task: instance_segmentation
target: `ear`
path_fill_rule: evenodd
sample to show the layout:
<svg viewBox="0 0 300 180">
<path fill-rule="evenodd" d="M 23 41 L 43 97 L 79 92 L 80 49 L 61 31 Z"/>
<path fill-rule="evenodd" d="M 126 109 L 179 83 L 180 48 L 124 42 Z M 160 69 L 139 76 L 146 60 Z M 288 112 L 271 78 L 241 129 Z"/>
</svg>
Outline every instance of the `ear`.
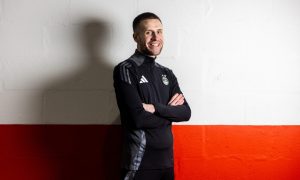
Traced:
<svg viewBox="0 0 300 180">
<path fill-rule="evenodd" d="M 137 42 L 138 36 L 138 35 L 135 31 L 133 34 L 133 38 L 135 42 Z"/>
</svg>

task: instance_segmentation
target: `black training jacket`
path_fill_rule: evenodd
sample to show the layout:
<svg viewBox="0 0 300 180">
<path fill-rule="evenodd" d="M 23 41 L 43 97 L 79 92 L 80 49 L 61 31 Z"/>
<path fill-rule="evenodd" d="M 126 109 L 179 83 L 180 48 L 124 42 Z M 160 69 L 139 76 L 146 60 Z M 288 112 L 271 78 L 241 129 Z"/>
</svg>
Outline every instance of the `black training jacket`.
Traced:
<svg viewBox="0 0 300 180">
<path fill-rule="evenodd" d="M 173 122 L 188 121 L 191 115 L 191 111 L 186 99 L 184 105 L 174 106 L 167 105 L 171 98 L 176 93 L 182 93 L 180 89 L 176 78 L 171 70 L 155 62 L 155 58 L 143 55 L 137 51 L 130 58 L 118 64 L 114 69 L 114 84 L 117 101 L 120 112 L 123 131 L 123 154 L 122 167 L 129 170 L 148 169 L 160 169 L 173 167 L 173 137 L 171 127 Z M 144 110 L 142 103 L 153 104 L 155 107 L 155 113 L 153 114 Z"/>
</svg>

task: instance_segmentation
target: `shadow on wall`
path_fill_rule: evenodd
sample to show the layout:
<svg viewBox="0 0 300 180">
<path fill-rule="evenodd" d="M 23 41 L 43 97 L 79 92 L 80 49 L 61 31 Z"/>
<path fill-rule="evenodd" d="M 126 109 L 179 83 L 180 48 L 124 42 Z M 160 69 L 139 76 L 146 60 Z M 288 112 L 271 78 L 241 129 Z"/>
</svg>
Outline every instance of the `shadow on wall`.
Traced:
<svg viewBox="0 0 300 180">
<path fill-rule="evenodd" d="M 43 116 L 43 121 L 47 123 L 72 124 L 115 124 L 118 119 L 115 100 L 115 96 L 113 88 L 112 74 L 113 70 L 113 65 L 106 56 L 107 49 L 106 44 L 109 44 L 110 30 L 107 23 L 95 20 L 90 20 L 83 23 L 80 28 L 80 44 L 85 51 L 86 58 L 81 60 L 79 69 L 66 77 L 63 77 L 51 83 L 44 93 Z M 74 59 L 74 64 L 79 64 L 77 59 Z"/>
<path fill-rule="evenodd" d="M 50 179 L 67 180 L 67 179 L 78 180 L 86 179 L 90 180 L 97 179 L 118 179 L 119 174 L 121 147 L 121 127 L 114 124 L 120 124 L 119 116 L 115 99 L 112 76 L 113 72 L 113 66 L 105 56 L 105 50 L 109 40 L 110 34 L 110 29 L 107 23 L 96 19 L 90 19 L 80 24 L 80 41 L 87 55 L 83 60 L 81 68 L 77 71 L 67 76 L 56 80 L 46 87 L 43 96 L 43 122 L 49 124 L 56 124 L 43 126 L 41 133 L 40 139 L 43 148 L 46 154 L 52 170 Z"/>
</svg>

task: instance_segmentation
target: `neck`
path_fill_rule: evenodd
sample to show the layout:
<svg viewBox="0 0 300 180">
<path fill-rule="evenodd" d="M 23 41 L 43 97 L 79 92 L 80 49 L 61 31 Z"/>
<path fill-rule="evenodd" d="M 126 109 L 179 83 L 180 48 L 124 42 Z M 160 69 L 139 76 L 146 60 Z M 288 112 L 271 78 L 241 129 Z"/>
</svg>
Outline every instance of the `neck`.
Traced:
<svg viewBox="0 0 300 180">
<path fill-rule="evenodd" d="M 145 53 L 138 48 L 137 47 L 137 51 L 142 54 L 149 57 L 156 59 L 157 56 L 153 55 L 149 55 Z"/>
</svg>

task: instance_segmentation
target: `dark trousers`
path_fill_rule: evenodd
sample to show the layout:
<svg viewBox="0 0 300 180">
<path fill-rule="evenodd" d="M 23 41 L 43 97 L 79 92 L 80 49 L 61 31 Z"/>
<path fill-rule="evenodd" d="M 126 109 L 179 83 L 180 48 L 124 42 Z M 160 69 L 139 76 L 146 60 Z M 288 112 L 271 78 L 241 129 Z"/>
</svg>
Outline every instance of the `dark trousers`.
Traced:
<svg viewBox="0 0 300 180">
<path fill-rule="evenodd" d="M 121 180 L 174 180 L 174 171 L 173 166 L 172 168 L 160 169 L 142 170 L 134 171 L 123 169 L 122 168 L 121 176 Z"/>
</svg>

